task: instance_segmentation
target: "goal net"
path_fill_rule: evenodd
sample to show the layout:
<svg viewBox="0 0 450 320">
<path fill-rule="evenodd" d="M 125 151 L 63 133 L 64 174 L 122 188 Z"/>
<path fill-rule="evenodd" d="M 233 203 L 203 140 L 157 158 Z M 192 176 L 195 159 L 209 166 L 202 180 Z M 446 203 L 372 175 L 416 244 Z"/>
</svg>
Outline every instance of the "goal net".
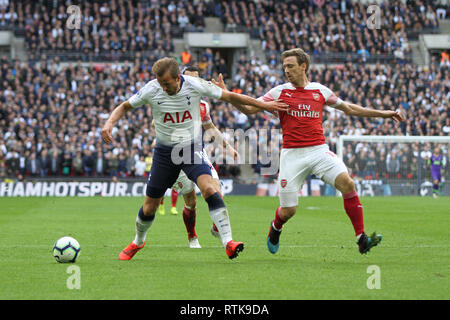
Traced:
<svg viewBox="0 0 450 320">
<path fill-rule="evenodd" d="M 358 194 L 372 196 L 406 196 L 410 195 L 431 196 L 435 193 L 439 195 L 450 195 L 450 188 L 448 164 L 450 148 L 449 149 L 450 137 L 440 136 L 352 136 L 344 135 L 339 137 L 337 144 L 337 155 L 343 160 L 355 182 Z M 442 154 L 441 167 L 433 166 L 432 159 L 433 154 Z M 434 178 L 440 169 L 441 178 L 438 191 L 433 191 Z"/>
</svg>

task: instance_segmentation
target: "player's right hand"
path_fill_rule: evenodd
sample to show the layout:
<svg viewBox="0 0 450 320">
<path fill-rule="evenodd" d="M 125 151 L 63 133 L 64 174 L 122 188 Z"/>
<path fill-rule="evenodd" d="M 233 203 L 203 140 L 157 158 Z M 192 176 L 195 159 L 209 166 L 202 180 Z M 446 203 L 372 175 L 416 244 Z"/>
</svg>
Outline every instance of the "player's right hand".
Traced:
<svg viewBox="0 0 450 320">
<path fill-rule="evenodd" d="M 106 123 L 103 128 L 102 127 L 101 133 L 103 140 L 107 143 L 111 143 L 113 138 L 112 137 L 112 129 L 113 127 L 107 123 Z"/>
</svg>

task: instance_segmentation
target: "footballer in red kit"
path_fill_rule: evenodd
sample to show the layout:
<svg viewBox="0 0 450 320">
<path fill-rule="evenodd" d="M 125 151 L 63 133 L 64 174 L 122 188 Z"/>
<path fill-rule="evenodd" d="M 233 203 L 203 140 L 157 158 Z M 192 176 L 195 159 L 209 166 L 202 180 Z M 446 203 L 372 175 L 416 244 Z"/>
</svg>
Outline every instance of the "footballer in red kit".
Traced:
<svg viewBox="0 0 450 320">
<path fill-rule="evenodd" d="M 340 100 L 328 87 L 316 82 L 310 82 L 306 76 L 310 65 L 310 56 L 299 48 L 284 51 L 281 56 L 284 71 L 289 82 L 278 86 L 272 89 L 259 99 L 266 102 L 273 101 L 280 101 L 289 105 L 288 110 L 274 113 L 279 117 L 283 135 L 283 142 L 280 157 L 280 165 L 278 182 L 280 205 L 276 210 L 274 219 L 271 223 L 267 240 L 267 246 L 269 251 L 274 254 L 279 250 L 279 241 L 283 225 L 296 213 L 298 202 L 299 191 L 309 174 L 313 174 L 334 187 L 342 193 L 345 211 L 349 217 L 354 229 L 360 253 L 364 254 L 381 241 L 382 236 L 375 233 L 369 236 L 364 233 L 363 210 L 352 179 L 349 175 L 345 164 L 331 151 L 325 142 L 322 123 L 322 114 L 324 106 L 335 108 L 350 116 L 390 118 L 398 122 L 404 120 L 403 115 L 396 111 L 371 109 Z M 244 105 L 234 105 L 242 112 L 249 114 L 264 111 L 256 107 Z M 226 89 L 221 75 L 214 83 Z"/>
</svg>

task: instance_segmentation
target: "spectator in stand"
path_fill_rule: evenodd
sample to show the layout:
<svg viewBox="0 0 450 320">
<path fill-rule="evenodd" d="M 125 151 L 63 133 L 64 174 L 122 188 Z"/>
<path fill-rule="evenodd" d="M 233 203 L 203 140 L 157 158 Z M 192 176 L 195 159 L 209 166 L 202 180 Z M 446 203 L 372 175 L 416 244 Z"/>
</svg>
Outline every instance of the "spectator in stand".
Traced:
<svg viewBox="0 0 450 320">
<path fill-rule="evenodd" d="M 145 175 L 146 170 L 147 166 L 145 161 L 144 156 L 140 156 L 138 160 L 136 162 L 134 166 L 135 168 L 135 175 L 141 177 Z"/>
<path fill-rule="evenodd" d="M 69 170 L 69 173 L 70 175 L 73 168 L 73 173 L 77 176 L 82 176 L 83 174 L 83 162 L 82 155 L 81 151 L 77 151 L 74 158 L 72 159 L 71 166 L 71 170 Z"/>
<path fill-rule="evenodd" d="M 26 170 L 28 171 L 29 175 L 34 177 L 38 176 L 40 172 L 41 166 L 39 159 L 36 158 L 36 153 L 32 152 L 34 153 L 31 153 L 30 158 L 26 160 Z"/>
<path fill-rule="evenodd" d="M 97 176 L 101 176 L 104 174 L 105 170 L 105 163 L 103 153 L 100 151 L 98 151 L 95 160 L 95 175 Z"/>
<path fill-rule="evenodd" d="M 61 164 L 62 172 L 61 172 L 63 176 L 67 176 L 71 175 L 72 169 L 72 159 L 70 153 L 66 152 L 63 155 L 63 159 Z"/>
<path fill-rule="evenodd" d="M 109 176 L 113 177 L 118 175 L 119 163 L 119 161 L 116 155 L 113 154 L 113 152 L 108 152 L 106 156 L 106 166 Z"/>
<path fill-rule="evenodd" d="M 192 61 L 192 56 L 189 49 L 186 47 L 184 51 L 181 54 L 181 60 L 182 64 L 186 65 L 190 65 Z"/>
<path fill-rule="evenodd" d="M 397 177 L 397 176 L 400 171 L 400 161 L 398 160 L 395 152 L 392 152 L 386 161 L 386 169 L 389 176 L 389 177 L 393 178 Z"/>
<path fill-rule="evenodd" d="M 83 159 L 83 169 L 86 176 L 90 176 L 93 174 L 95 163 L 95 159 L 93 155 L 92 154 L 91 150 L 87 149 L 85 149 Z"/>
<path fill-rule="evenodd" d="M 449 68 L 450 66 L 450 59 L 449 50 L 443 50 L 441 54 L 441 58 L 440 65 L 441 68 Z"/>
</svg>

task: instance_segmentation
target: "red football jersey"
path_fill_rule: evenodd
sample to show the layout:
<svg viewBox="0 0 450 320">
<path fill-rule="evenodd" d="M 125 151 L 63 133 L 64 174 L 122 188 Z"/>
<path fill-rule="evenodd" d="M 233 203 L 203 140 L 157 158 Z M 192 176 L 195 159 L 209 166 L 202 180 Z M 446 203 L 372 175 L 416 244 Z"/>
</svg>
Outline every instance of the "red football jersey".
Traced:
<svg viewBox="0 0 450 320">
<path fill-rule="evenodd" d="M 323 134 L 322 115 L 324 105 L 334 106 L 339 105 L 342 101 L 328 88 L 319 83 L 311 82 L 305 87 L 295 87 L 290 83 L 286 83 L 278 86 L 272 89 L 259 99 L 266 101 L 281 100 L 289 105 L 288 111 L 277 111 L 280 121 L 283 134 L 283 148 L 299 148 L 320 145 L 325 143 L 325 139 Z"/>
</svg>

